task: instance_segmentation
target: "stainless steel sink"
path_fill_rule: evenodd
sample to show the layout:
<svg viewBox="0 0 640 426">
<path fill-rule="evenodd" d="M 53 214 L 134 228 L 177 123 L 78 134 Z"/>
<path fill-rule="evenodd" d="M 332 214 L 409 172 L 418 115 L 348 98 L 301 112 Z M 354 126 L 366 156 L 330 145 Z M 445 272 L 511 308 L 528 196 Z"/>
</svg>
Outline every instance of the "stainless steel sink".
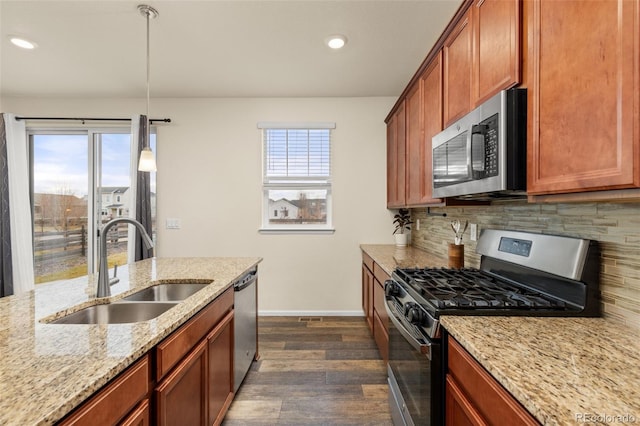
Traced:
<svg viewBox="0 0 640 426">
<path fill-rule="evenodd" d="M 142 290 L 124 298 L 114 303 L 142 301 L 151 302 L 180 301 L 185 299 L 206 287 L 210 283 L 162 283 Z"/>
<path fill-rule="evenodd" d="M 157 317 L 171 308 L 175 306 L 178 302 L 165 302 L 159 303 L 139 302 L 133 303 L 115 303 L 92 306 L 73 313 L 51 322 L 53 324 L 116 324 L 133 323 L 147 321 Z"/>
</svg>

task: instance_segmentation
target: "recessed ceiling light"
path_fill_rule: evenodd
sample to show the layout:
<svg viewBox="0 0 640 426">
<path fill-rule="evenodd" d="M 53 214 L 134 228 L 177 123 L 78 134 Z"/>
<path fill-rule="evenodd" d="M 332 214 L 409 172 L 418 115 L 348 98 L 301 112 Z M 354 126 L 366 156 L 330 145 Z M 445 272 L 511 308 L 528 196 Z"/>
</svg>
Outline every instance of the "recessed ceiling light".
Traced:
<svg viewBox="0 0 640 426">
<path fill-rule="evenodd" d="M 11 42 L 12 43 L 17 46 L 24 49 L 35 49 L 37 46 L 37 44 L 22 37 L 14 36 L 10 36 L 9 38 Z"/>
<path fill-rule="evenodd" d="M 339 49 L 345 46 L 345 45 L 347 41 L 346 37 L 343 35 L 332 35 L 332 36 L 327 37 L 326 42 L 329 47 L 333 49 Z"/>
</svg>

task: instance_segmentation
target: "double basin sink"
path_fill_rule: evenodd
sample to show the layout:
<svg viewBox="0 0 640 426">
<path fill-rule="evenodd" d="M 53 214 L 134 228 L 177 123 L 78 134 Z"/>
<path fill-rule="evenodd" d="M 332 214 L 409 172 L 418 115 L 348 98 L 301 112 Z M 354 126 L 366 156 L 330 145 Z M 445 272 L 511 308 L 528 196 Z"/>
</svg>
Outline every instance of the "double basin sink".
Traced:
<svg viewBox="0 0 640 426">
<path fill-rule="evenodd" d="M 91 306 L 50 322 L 52 324 L 121 324 L 141 322 L 150 320 L 159 316 L 182 301 L 206 287 L 210 283 L 162 283 L 141 290 L 115 302 Z"/>
</svg>

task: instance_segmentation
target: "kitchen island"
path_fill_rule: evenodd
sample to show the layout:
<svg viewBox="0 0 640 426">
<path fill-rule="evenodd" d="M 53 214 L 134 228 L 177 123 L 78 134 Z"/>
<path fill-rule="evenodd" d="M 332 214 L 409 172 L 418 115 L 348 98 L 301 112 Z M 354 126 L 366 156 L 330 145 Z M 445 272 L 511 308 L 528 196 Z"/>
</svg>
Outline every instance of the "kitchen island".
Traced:
<svg viewBox="0 0 640 426">
<path fill-rule="evenodd" d="M 155 258 L 120 267 L 118 271 L 120 281 L 111 287 L 112 296 L 99 302 L 115 301 L 157 283 L 181 282 L 210 283 L 207 287 L 152 320 L 132 324 L 78 325 L 50 324 L 49 321 L 95 303 L 96 275 L 40 285 L 33 291 L 0 299 L 0 425 L 42 425 L 55 423 L 105 385 L 220 295 L 232 285 L 234 281 L 260 263 L 261 258 Z"/>
</svg>

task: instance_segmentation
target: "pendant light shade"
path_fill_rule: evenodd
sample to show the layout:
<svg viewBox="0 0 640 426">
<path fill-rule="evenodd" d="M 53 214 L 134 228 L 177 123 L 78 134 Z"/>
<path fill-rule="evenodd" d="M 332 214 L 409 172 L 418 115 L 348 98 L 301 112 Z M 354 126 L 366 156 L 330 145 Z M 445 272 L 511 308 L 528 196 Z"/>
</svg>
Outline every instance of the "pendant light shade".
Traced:
<svg viewBox="0 0 640 426">
<path fill-rule="evenodd" d="M 156 172 L 157 168 L 156 164 L 155 157 L 150 147 L 146 147 L 141 150 L 138 168 L 139 171 L 150 172 Z"/>
<path fill-rule="evenodd" d="M 150 18 L 155 18 L 159 15 L 156 9 L 147 5 L 139 5 L 138 8 L 140 14 L 146 18 L 146 100 L 147 104 L 146 125 L 146 142 L 140 154 L 138 169 L 138 171 L 148 172 L 157 171 L 155 157 L 149 145 L 150 141 L 150 125 L 149 116 L 150 94 L 150 47 L 149 22 Z"/>
</svg>

